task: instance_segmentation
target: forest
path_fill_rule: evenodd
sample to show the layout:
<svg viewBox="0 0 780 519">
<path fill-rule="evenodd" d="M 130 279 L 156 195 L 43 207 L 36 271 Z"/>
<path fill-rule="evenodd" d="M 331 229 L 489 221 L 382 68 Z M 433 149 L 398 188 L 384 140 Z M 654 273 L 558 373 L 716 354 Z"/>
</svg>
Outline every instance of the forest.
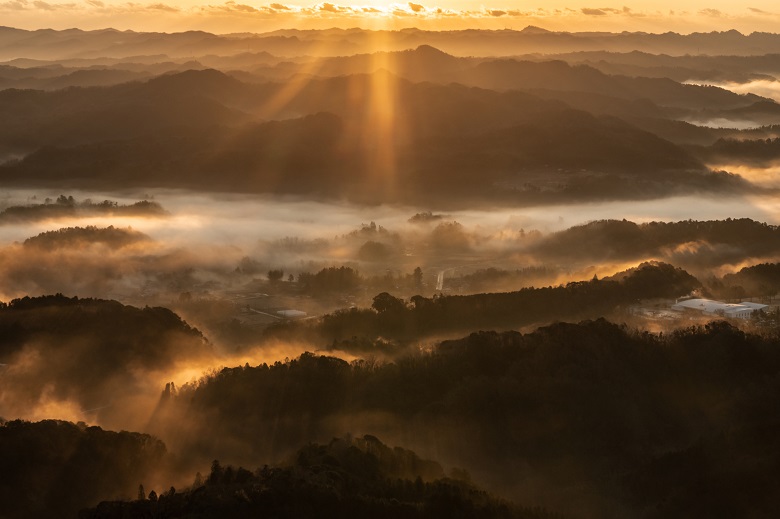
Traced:
<svg viewBox="0 0 780 519">
<path fill-rule="evenodd" d="M 320 505 L 334 515 L 352 509 L 398 517 L 411 506 L 422 517 L 444 517 L 448 506 L 471 511 L 478 517 L 513 517 L 582 516 L 583 509 L 604 517 L 762 516 L 777 506 L 774 493 L 764 490 L 775 485 L 777 401 L 778 339 L 747 333 L 723 321 L 655 335 L 599 320 L 541 327 L 530 334 L 483 332 L 439 343 L 427 352 L 407 355 L 393 362 L 353 361 L 307 353 L 289 361 L 224 369 L 182 388 L 165 387 L 149 426 L 169 445 L 142 434 L 108 432 L 82 423 L 9 421 L 2 425 L 4 460 L 10 465 L 5 488 L 12 497 L 35 481 L 37 491 L 29 501 L 14 496 L 14 517 L 57 515 L 90 503 L 90 496 L 136 498 L 139 484 L 149 493 L 140 501 L 101 505 L 87 517 L 118 517 L 156 508 L 167 518 L 199 509 L 243 515 L 273 510 L 288 518 L 304 512 L 294 507 Z M 436 453 L 443 462 L 424 461 L 405 449 L 387 447 L 372 437 L 332 440 L 347 426 L 353 431 L 372 430 L 382 437 Z M 526 508 L 517 509 L 475 488 L 473 481 L 480 481 Z M 228 466 L 237 458 L 254 467 L 283 451 L 279 462 L 254 471 Z M 190 475 L 174 489 L 159 485 L 176 468 Z M 212 465 L 211 474 L 200 477 L 191 467 Z M 132 459 L 131 469 L 113 470 L 111 466 Z M 313 438 L 325 438 L 325 445 L 306 444 Z M 222 464 L 207 460 L 217 453 Z"/>
</svg>

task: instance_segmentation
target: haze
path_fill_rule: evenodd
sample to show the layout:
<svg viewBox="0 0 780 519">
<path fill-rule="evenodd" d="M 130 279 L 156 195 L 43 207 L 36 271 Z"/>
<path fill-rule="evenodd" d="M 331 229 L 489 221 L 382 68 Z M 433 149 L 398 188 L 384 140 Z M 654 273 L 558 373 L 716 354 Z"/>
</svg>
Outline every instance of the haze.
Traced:
<svg viewBox="0 0 780 519">
<path fill-rule="evenodd" d="M 434 517 L 538 518 L 771 517 L 777 512 L 780 351 L 780 38 L 774 4 L 641 3 L 612 7 L 556 3 L 537 8 L 457 1 L 437 4 L 201 4 L 196 1 L 155 4 L 20 2 L 0 2 L 0 228 L 0 452 L 2 517 Z"/>
</svg>

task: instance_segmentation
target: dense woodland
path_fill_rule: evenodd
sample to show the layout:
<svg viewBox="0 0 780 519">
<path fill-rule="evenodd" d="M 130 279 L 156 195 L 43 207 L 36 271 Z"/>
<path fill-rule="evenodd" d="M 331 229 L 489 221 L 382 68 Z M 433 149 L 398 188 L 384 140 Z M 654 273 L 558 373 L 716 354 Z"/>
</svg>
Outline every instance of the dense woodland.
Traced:
<svg viewBox="0 0 780 519">
<path fill-rule="evenodd" d="M 79 516 L 86 519 L 153 516 L 162 518 L 175 517 L 255 517 L 268 515 L 281 518 L 316 517 L 338 518 L 347 517 L 445 518 L 456 517 L 540 519 L 556 517 L 541 510 L 523 509 L 491 496 L 467 481 L 445 477 L 442 468 L 435 462 L 420 459 L 412 452 L 398 447 L 391 449 L 372 435 L 361 438 L 334 439 L 325 445 L 309 444 L 295 454 L 292 463 L 277 467 L 264 466 L 252 472 L 241 467 L 223 466 L 215 459 L 206 478 L 196 477 L 196 483 L 183 493 L 174 488 L 155 496 L 141 496 L 134 502 L 105 502 Z"/>
<path fill-rule="evenodd" d="M 555 324 L 528 334 L 480 332 L 389 363 L 343 360 L 311 354 L 265 366 L 227 368 L 187 387 L 165 392 L 154 425 L 172 453 L 146 435 L 118 434 L 60 422 L 8 422 L 2 426 L 5 465 L 24 462 L 24 473 L 12 470 L 5 474 L 90 474 L 82 478 L 39 479 L 36 487 L 46 500 L 15 497 L 13 518 L 95 504 L 94 499 L 134 498 L 144 481 L 148 498 L 153 488 L 159 500 L 98 506 L 91 517 L 118 517 L 130 510 L 194 513 L 200 509 L 241 513 L 269 509 L 290 517 L 313 501 L 336 514 L 346 510 L 387 510 L 388 516 L 398 517 L 411 503 L 422 517 L 439 517 L 436 506 L 482 506 L 485 517 L 504 517 L 512 507 L 492 500 L 466 483 L 440 481 L 442 468 L 399 449 L 392 451 L 370 438 L 339 441 L 294 452 L 313 438 L 329 439 L 349 429 L 358 434 L 372 433 L 429 456 L 433 453 L 457 479 L 476 482 L 526 507 L 540 507 L 572 517 L 617 517 L 764 516 L 775 507 L 777 441 L 773 432 L 778 424 L 777 377 L 780 361 L 776 340 L 746 333 L 723 321 L 659 335 L 636 331 L 601 320 L 577 324 Z M 190 488 L 195 469 L 177 491 L 151 474 L 169 467 L 169 456 L 182 457 L 205 474 L 210 463 L 216 475 L 202 478 L 206 489 Z M 211 464 L 213 458 L 270 467 L 253 472 Z M 7 488 L 14 495 L 27 485 L 27 476 L 10 478 Z M 132 456 L 134 471 L 114 473 L 113 464 L 126 462 Z M 418 475 L 429 484 L 412 483 Z"/>
<path fill-rule="evenodd" d="M 708 221 L 653 222 L 638 224 L 624 220 L 604 220 L 591 222 L 554 233 L 537 242 L 533 248 L 533 252 L 551 260 L 559 260 L 570 255 L 572 248 L 576 246 L 579 254 L 595 261 L 623 260 L 649 256 L 674 258 L 675 264 L 690 268 L 711 267 L 748 258 L 776 255 L 780 249 L 780 227 L 744 218 L 736 219 L 729 218 L 722 220 Z M 667 252 L 678 248 L 680 252 L 676 255 Z"/>
<path fill-rule="evenodd" d="M 75 200 L 73 196 L 60 195 L 57 199 L 47 199 L 42 203 L 32 203 L 24 205 L 16 205 L 5 208 L 0 212 L 0 224 L 11 224 L 20 222 L 79 216 L 84 217 L 97 215 L 136 216 L 145 216 L 162 217 L 168 214 L 160 204 L 152 201 L 144 200 L 127 205 L 109 200 L 105 200 L 101 202 L 93 202 L 88 199 L 80 201 Z"/>
<path fill-rule="evenodd" d="M 85 247 L 95 244 L 101 244 L 113 249 L 118 249 L 136 244 L 151 241 L 148 236 L 131 228 L 123 229 L 110 226 L 106 228 L 99 228 L 95 226 L 64 228 L 53 231 L 47 231 L 23 241 L 23 246 L 47 249 Z"/>
<path fill-rule="evenodd" d="M 49 420 L 33 423 L 15 420 L 0 424 L 0 458 L 5 469 L 0 477 L 0 500 L 3 504 L 2 517 L 14 518 L 75 517 L 80 509 L 91 503 L 105 499 L 125 499 L 133 496 L 130 490 L 137 487 L 138 483 L 166 466 L 168 454 L 165 445 L 159 440 L 146 434 L 130 432 L 113 432 L 81 423 L 76 424 L 57 420 Z"/>
<path fill-rule="evenodd" d="M 274 337 L 293 338 L 298 334 L 310 335 L 322 341 L 341 341 L 352 338 L 366 338 L 373 340 L 381 337 L 404 341 L 412 340 L 441 333 L 459 333 L 476 329 L 515 328 L 542 322 L 596 318 L 644 299 L 682 297 L 701 287 L 701 283 L 685 271 L 664 263 L 644 263 L 621 276 L 619 280 L 599 279 L 538 288 L 530 287 L 511 292 L 495 292 L 460 296 L 437 294 L 429 298 L 416 295 L 405 301 L 386 292 L 375 295 L 371 308 L 353 308 L 340 310 L 323 316 L 321 320 L 314 323 L 281 323 L 268 329 L 267 334 Z"/>
<path fill-rule="evenodd" d="M 776 341 L 746 334 L 723 322 L 662 335 L 639 333 L 601 320 L 578 324 L 555 324 L 530 334 L 484 332 L 438 345 L 431 353 L 407 357 L 387 365 L 361 361 L 351 363 L 309 354 L 285 363 L 228 369 L 180 391 L 167 413 L 187 412 L 212 418 L 193 429 L 179 426 L 177 440 L 197 452 L 211 452 L 229 438 L 239 441 L 236 452 L 250 452 L 261 458 L 292 447 L 312 435 L 325 437 L 344 427 L 393 437 L 419 451 L 436 453 L 451 464 L 468 467 L 476 479 L 524 504 L 541 504 L 579 517 L 585 509 L 595 509 L 600 517 L 662 517 L 760 515 L 778 505 L 770 491 L 777 449 L 771 432 L 778 422 L 776 381 L 780 362 Z M 538 489 L 523 500 L 523 487 Z"/>
</svg>

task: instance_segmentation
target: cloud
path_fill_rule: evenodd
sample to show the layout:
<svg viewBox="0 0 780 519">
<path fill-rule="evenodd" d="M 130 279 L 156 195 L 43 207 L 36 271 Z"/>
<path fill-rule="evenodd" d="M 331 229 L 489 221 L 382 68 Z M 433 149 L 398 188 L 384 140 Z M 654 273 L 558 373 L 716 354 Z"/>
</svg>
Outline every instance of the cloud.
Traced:
<svg viewBox="0 0 780 519">
<path fill-rule="evenodd" d="M 590 16 L 604 16 L 612 14 L 615 15 L 640 16 L 645 16 L 640 13 L 635 13 L 631 8 L 624 6 L 621 8 L 604 7 L 598 8 L 581 8 L 580 12 L 585 15 Z M 569 9 L 566 10 L 575 14 L 576 11 Z M 556 9 L 555 13 L 560 13 L 560 11 Z"/>
<path fill-rule="evenodd" d="M 146 5 L 146 9 L 151 10 L 163 11 L 170 12 L 180 12 L 179 8 L 160 3 Z"/>
<path fill-rule="evenodd" d="M 335 5 L 330 3 L 324 3 L 319 6 L 319 10 L 322 11 L 332 13 L 340 13 L 344 11 L 344 8 Z"/>
<path fill-rule="evenodd" d="M 586 15 L 593 16 L 603 16 L 608 14 L 604 9 L 588 8 L 581 8 L 581 12 Z"/>
<path fill-rule="evenodd" d="M 516 20 L 533 25 L 544 23 L 552 30 L 613 30 L 618 23 L 624 24 L 621 29 L 657 32 L 659 28 L 683 32 L 692 27 L 714 30 L 724 30 L 736 27 L 742 31 L 775 31 L 778 14 L 753 7 L 741 7 L 734 11 L 709 8 L 691 12 L 678 10 L 668 11 L 633 9 L 627 6 L 613 7 L 547 8 L 519 9 L 506 2 L 475 8 L 449 8 L 409 1 L 376 6 L 354 3 L 317 2 L 289 5 L 278 2 L 244 4 L 242 0 L 216 0 L 214 4 L 192 0 L 186 4 L 167 0 L 155 0 L 148 4 L 127 0 L 58 0 L 15 0 L 0 0 L 0 24 L 23 26 L 39 15 L 71 12 L 70 16 L 63 16 L 51 27 L 60 29 L 75 26 L 87 29 L 111 26 L 137 30 L 164 30 L 192 28 L 193 19 L 199 28 L 216 32 L 235 32 L 239 26 L 245 31 L 260 32 L 300 23 L 306 28 L 347 27 L 359 26 L 364 22 L 369 26 L 380 20 L 391 21 L 397 27 L 416 27 L 428 29 L 463 29 L 480 19 L 486 28 L 505 28 Z"/>
<path fill-rule="evenodd" d="M 698 13 L 703 16 L 720 17 L 724 16 L 723 12 L 717 9 L 710 8 L 706 8 L 699 11 Z"/>
<path fill-rule="evenodd" d="M 61 4 L 51 4 L 47 2 L 41 0 L 37 0 L 33 2 L 34 6 L 41 10 L 49 11 L 53 11 L 61 8 Z"/>
<path fill-rule="evenodd" d="M 227 11 L 244 12 L 250 13 L 259 12 L 258 9 L 248 5 L 243 4 L 239 4 L 232 0 L 230 0 L 223 5 L 222 8 Z"/>
<path fill-rule="evenodd" d="M 70 3 L 52 3 L 41 0 L 36 0 L 31 2 L 28 0 L 11 0 L 0 3 L 0 10 L 9 11 L 45 11 L 49 12 L 62 11 L 70 11 L 83 12 L 86 10 L 94 10 L 106 13 L 118 15 L 147 11 L 156 12 L 163 11 L 173 13 L 178 13 L 182 11 L 180 8 L 166 4 L 161 3 L 147 4 L 140 4 L 129 2 L 122 4 L 107 4 L 101 0 L 83 0 L 82 4 Z"/>
<path fill-rule="evenodd" d="M 29 3 L 25 0 L 12 0 L 4 3 L 0 3 L 0 9 L 9 10 L 19 10 L 19 11 L 28 9 Z"/>
</svg>

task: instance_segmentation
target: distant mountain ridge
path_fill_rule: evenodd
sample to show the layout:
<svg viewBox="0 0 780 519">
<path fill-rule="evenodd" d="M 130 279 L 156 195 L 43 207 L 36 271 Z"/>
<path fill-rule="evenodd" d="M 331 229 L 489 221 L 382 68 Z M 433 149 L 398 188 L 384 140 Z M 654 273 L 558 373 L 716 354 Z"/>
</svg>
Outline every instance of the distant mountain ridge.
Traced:
<svg viewBox="0 0 780 519">
<path fill-rule="evenodd" d="M 144 54 L 167 54 L 173 57 L 192 56 L 200 53 L 229 55 L 248 51 L 263 51 L 282 56 L 335 56 L 383 50 L 403 50 L 426 44 L 459 56 L 503 56 L 536 52 L 544 53 L 601 50 L 620 52 L 635 50 L 676 55 L 708 53 L 715 54 L 750 55 L 780 52 L 780 34 L 757 32 L 745 35 L 735 30 L 719 32 L 680 34 L 668 32 L 662 34 L 638 32 L 607 33 L 603 32 L 554 32 L 531 26 L 522 30 L 505 30 L 501 31 L 471 30 L 437 32 L 417 29 L 405 29 L 397 31 L 377 31 L 382 38 L 368 38 L 364 30 L 288 30 L 254 34 L 217 35 L 201 31 L 189 31 L 171 34 L 122 31 L 111 29 L 88 31 L 72 29 L 58 31 L 47 29 L 31 31 L 6 27 L 0 28 L 0 61 L 21 57 L 41 59 L 87 58 L 111 55 L 123 57 Z M 382 48 L 376 48 L 377 41 L 382 41 Z"/>
</svg>

